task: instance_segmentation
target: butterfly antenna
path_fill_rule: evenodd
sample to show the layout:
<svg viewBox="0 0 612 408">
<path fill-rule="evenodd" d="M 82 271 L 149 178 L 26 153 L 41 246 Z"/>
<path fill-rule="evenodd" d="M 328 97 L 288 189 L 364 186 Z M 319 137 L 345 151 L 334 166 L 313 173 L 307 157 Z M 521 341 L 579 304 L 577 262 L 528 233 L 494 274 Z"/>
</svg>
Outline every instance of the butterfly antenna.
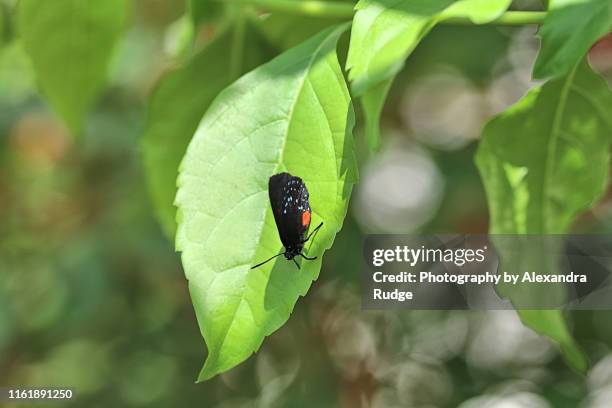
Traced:
<svg viewBox="0 0 612 408">
<path fill-rule="evenodd" d="M 292 259 L 299 271 L 300 268 L 301 269 L 299 265 L 295 259 L 294 257 L 293 259 Z"/>
<path fill-rule="evenodd" d="M 284 254 L 284 252 L 282 252 L 278 254 L 271 257 L 265 261 L 258 264 L 250 268 L 250 269 L 254 269 L 265 264 L 266 263 L 279 256 Z"/>
<path fill-rule="evenodd" d="M 323 222 L 321 222 L 308 236 L 302 243 L 304 243 L 308 241 L 311 237 L 316 234 L 323 225 Z"/>
<path fill-rule="evenodd" d="M 316 255 L 315 257 L 308 257 L 303 254 L 304 253 L 299 253 L 299 255 L 303 258 L 307 260 L 313 260 L 317 259 Z"/>
</svg>

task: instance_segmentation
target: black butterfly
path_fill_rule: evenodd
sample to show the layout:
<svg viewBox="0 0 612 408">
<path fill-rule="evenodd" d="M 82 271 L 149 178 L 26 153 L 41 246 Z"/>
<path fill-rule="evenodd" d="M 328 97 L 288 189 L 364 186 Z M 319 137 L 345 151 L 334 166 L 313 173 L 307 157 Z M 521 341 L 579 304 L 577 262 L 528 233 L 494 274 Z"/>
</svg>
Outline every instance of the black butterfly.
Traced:
<svg viewBox="0 0 612 408">
<path fill-rule="evenodd" d="M 311 221 L 311 209 L 309 203 L 309 193 L 303 180 L 285 172 L 271 176 L 269 180 L 269 196 L 277 228 L 284 247 L 284 251 L 252 267 L 254 269 L 283 254 L 287 260 L 293 260 L 296 266 L 301 269 L 294 257 L 300 256 L 308 260 L 313 260 L 317 257 L 307 257 L 302 252 L 304 245 L 323 225 L 323 221 L 307 236 L 308 231 Z"/>
</svg>

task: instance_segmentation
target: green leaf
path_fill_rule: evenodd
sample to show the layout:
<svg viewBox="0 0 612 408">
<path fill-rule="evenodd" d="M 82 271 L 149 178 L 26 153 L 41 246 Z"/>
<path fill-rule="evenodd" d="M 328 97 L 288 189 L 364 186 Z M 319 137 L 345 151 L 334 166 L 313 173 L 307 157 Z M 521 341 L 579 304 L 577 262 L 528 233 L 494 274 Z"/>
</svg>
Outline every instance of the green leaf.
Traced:
<svg viewBox="0 0 612 408">
<path fill-rule="evenodd" d="M 354 18 L 350 44 L 346 67 L 350 70 L 349 77 L 352 83 L 351 89 L 356 96 L 360 96 L 366 120 L 366 136 L 370 147 L 376 149 L 379 143 L 379 117 L 391 83 L 395 75 L 403 66 L 405 60 L 419 43 L 439 21 L 450 18 L 459 17 L 469 18 L 477 24 L 486 23 L 499 17 L 509 6 L 511 0 L 462 0 L 455 2 L 451 0 L 361 0 L 356 7 L 357 11 Z"/>
<path fill-rule="evenodd" d="M 330 247 L 344 220 L 351 191 L 358 176 L 351 133 L 354 119 L 349 95 L 335 51 L 337 39 L 349 26 L 343 25 L 328 29 L 244 76 L 221 93 L 208 110 L 189 146 L 180 168 L 177 197 L 178 213 L 177 249 L 182 252 L 182 260 L 199 324 L 208 348 L 208 356 L 198 380 L 204 380 L 229 369 L 243 361 L 259 348 L 264 338 L 279 328 L 288 318 L 298 297 L 305 295 L 312 282 L 318 275 L 324 250 Z M 301 262 L 301 271 L 281 257 L 253 271 L 251 266 L 281 251 L 282 247 L 270 207 L 267 189 L 269 176 L 285 170 L 303 178 L 310 192 L 310 201 L 313 212 L 312 225 L 324 222 L 324 226 L 307 249 L 309 255 L 318 257 L 315 261 Z"/>
<path fill-rule="evenodd" d="M 98 97 L 104 85 L 112 52 L 122 32 L 127 14 L 127 5 L 125 0 L 86 1 L 80 0 L 21 0 L 18 4 L 18 31 L 25 49 L 32 61 L 36 76 L 43 94 L 51 106 L 64 120 L 73 133 L 78 133 L 82 128 L 84 117 Z"/>
<path fill-rule="evenodd" d="M 605 191 L 608 181 L 610 135 L 612 128 L 608 113 L 612 108 L 612 95 L 604 80 L 595 74 L 586 63 L 582 63 L 564 77 L 532 90 L 514 106 L 494 118 L 485 126 L 476 159 L 487 194 L 490 212 L 490 233 L 495 234 L 562 234 L 568 231 L 577 214 L 593 205 Z M 578 370 L 585 370 L 586 364 L 584 357 L 569 334 L 560 311 L 532 311 L 522 310 L 518 312 L 526 324 L 559 343 L 567 360 Z M 512 298 L 521 294 L 506 290 L 504 294 Z"/>
<path fill-rule="evenodd" d="M 612 30 L 612 2 L 608 0 L 551 0 L 548 13 L 539 33 L 541 40 L 541 48 L 534 67 L 534 76 L 538 78 L 557 77 L 567 74 L 584 56 L 592 45 L 601 37 Z"/>
<path fill-rule="evenodd" d="M 224 13 L 224 5 L 222 2 L 213 0 L 187 0 L 187 4 L 188 12 L 194 28 L 198 27 L 201 22 L 213 21 L 219 18 Z"/>
<path fill-rule="evenodd" d="M 391 77 L 401 69 L 405 60 L 419 43 L 435 25 L 440 20 L 456 17 L 467 17 L 478 23 L 486 23 L 496 18 L 505 11 L 509 4 L 508 0 L 462 0 L 455 2 L 451 0 L 361 0 L 356 7 L 346 68 L 350 69 L 349 78 L 352 83 L 352 89 L 356 95 L 361 95 L 368 89 Z M 486 8 L 481 8 L 483 1 L 487 3 Z"/>
<path fill-rule="evenodd" d="M 14 30 L 13 24 L 12 17 L 14 13 L 14 6 L 15 5 L 0 1 L 0 50 L 4 47 L 10 44 L 14 37 L 13 29 Z"/>
<path fill-rule="evenodd" d="M 390 78 L 385 80 L 376 86 L 368 90 L 361 96 L 360 100 L 364 115 L 366 140 L 369 147 L 372 151 L 379 151 L 381 143 L 380 138 L 380 118 L 383 107 L 394 77 Z"/>
<path fill-rule="evenodd" d="M 160 80 L 151 96 L 145 128 L 141 143 L 145 171 L 156 215 L 168 236 L 173 238 L 176 228 L 176 208 L 173 203 L 176 193 L 176 182 L 179 164 L 198 125 L 213 99 L 236 78 L 231 75 L 230 63 L 232 54 L 231 46 L 235 32 L 227 29 L 211 43 L 193 56 L 181 67 L 167 74 Z M 241 59 L 243 63 L 239 71 L 239 75 L 247 72 L 271 58 L 271 51 L 256 29 L 248 22 L 244 36 L 245 41 Z"/>
<path fill-rule="evenodd" d="M 5 104 L 17 104 L 22 103 L 36 94 L 36 89 L 34 77 L 30 61 L 22 47 L 19 40 L 16 39 L 0 50 L 0 93 Z"/>
</svg>

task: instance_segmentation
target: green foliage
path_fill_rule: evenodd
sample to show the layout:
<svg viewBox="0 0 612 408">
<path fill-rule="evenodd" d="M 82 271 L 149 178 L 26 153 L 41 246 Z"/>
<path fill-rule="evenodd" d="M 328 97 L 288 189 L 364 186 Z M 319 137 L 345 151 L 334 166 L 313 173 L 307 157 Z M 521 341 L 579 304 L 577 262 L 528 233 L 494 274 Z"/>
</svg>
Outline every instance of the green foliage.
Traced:
<svg viewBox="0 0 612 408">
<path fill-rule="evenodd" d="M 229 29 L 222 29 L 215 40 L 161 79 L 151 96 L 142 145 L 144 166 L 156 213 L 168 235 L 176 237 L 200 326 L 210 352 L 199 379 L 204 380 L 235 366 L 257 350 L 265 337 L 280 327 L 288 318 L 299 296 L 304 295 L 319 273 L 322 253 L 331 245 L 345 218 L 350 193 L 357 176 L 352 137 L 353 115 L 351 102 L 336 52 L 336 41 L 348 26 L 332 26 L 351 13 L 351 4 L 274 2 L 284 13 L 248 20 L 251 11 L 236 3 L 228 14 L 220 1 L 189 0 L 183 20 L 185 38 L 190 37 L 202 23 L 219 30 L 220 20 L 230 19 Z M 593 43 L 612 28 L 612 4 L 606 0 L 551 0 L 550 11 L 541 30 L 542 48 L 534 70 L 536 76 L 557 78 L 533 90 L 516 105 L 492 120 L 485 129 L 477 160 L 489 198 L 492 233 L 540 234 L 568 232 L 577 214 L 593 205 L 607 184 L 611 97 L 605 83 L 584 64 L 576 65 Z M 77 0 L 21 0 L 18 5 L 17 31 L 44 97 L 74 133 L 81 132 L 86 115 L 102 91 L 112 53 L 127 18 L 127 1 L 88 2 Z M 353 93 L 359 97 L 364 112 L 366 140 L 372 151 L 380 147 L 379 123 L 384 102 L 394 79 L 414 49 L 436 24 L 455 18 L 483 25 L 497 19 L 508 7 L 511 0 L 360 0 L 356 6 L 346 64 Z M 281 247 L 266 193 L 269 176 L 285 170 L 304 178 L 311 192 L 314 225 L 323 220 L 326 224 L 309 251 L 319 259 L 304 264 L 300 272 L 281 258 L 254 271 L 249 266 L 279 252 Z M 582 371 L 587 364 L 559 311 L 518 311 L 526 325 L 558 342 L 570 364 Z M 264 65 L 271 55 L 269 43 L 286 52 Z M 0 18 L 0 34 L 6 34 L 12 21 Z M 293 3 L 311 19 L 289 14 Z M 519 296 L 506 288 L 501 291 L 516 303 Z M 191 51 L 186 42 L 180 51 Z"/>
<path fill-rule="evenodd" d="M 612 126 L 607 112 L 612 111 L 612 95 L 604 80 L 593 73 L 586 63 L 581 63 L 566 76 L 532 90 L 514 106 L 491 120 L 484 129 L 476 159 L 487 193 L 490 215 L 490 232 L 494 234 L 566 234 L 577 214 L 590 207 L 601 197 L 608 183 L 609 149 Z M 524 322 L 534 329 L 559 343 L 567 359 L 576 369 L 584 371 L 586 364 L 584 357 L 569 334 L 560 311 L 531 311 L 523 310 L 518 312 Z M 520 293 L 504 292 L 511 300 Z"/>
<path fill-rule="evenodd" d="M 328 27 L 341 22 L 334 19 L 324 18 L 313 18 L 305 19 L 299 16 L 276 13 L 260 20 L 260 28 L 264 36 L 274 45 L 280 49 L 285 50 L 297 45 Z"/>
<path fill-rule="evenodd" d="M 431 0 L 415 1 L 405 0 L 401 1 L 393 0 L 361 0 L 357 5 L 351 33 L 351 38 L 346 67 L 349 71 L 349 76 L 354 94 L 358 96 L 363 94 L 366 90 L 375 86 L 384 80 L 394 75 L 402 68 L 404 61 L 433 26 L 439 14 L 452 4 L 452 0 Z"/>
<path fill-rule="evenodd" d="M 586 53 L 596 40 L 612 30 L 612 3 L 608 0 L 550 0 L 549 12 L 539 32 L 542 42 L 541 49 L 534 68 L 534 76 L 538 78 L 557 77 L 567 74 Z"/>
<path fill-rule="evenodd" d="M 565 359 L 574 369 L 581 373 L 585 373 L 588 368 L 588 362 L 583 352 L 572 336 L 568 328 L 563 312 L 559 310 L 516 310 L 522 322 L 539 334 L 548 337 L 558 344 Z"/>
<path fill-rule="evenodd" d="M 182 260 L 199 324 L 210 353 L 198 379 L 205 380 L 238 364 L 259 348 L 264 338 L 280 327 L 288 318 L 298 297 L 306 293 L 311 283 L 318 275 L 324 250 L 330 247 L 344 220 L 351 191 L 357 177 L 352 138 L 353 114 L 348 91 L 335 53 L 337 37 L 348 28 L 345 24 L 325 31 L 244 76 L 221 93 L 208 109 L 181 163 L 176 202 L 178 206 L 177 249 L 182 252 Z M 310 192 L 314 226 L 323 221 L 325 226 L 307 249 L 310 256 L 318 256 L 317 260 L 303 263 L 299 272 L 292 263 L 279 258 L 253 271 L 249 267 L 282 249 L 270 207 L 267 191 L 268 177 L 283 170 L 303 178 Z"/>
<path fill-rule="evenodd" d="M 213 21 L 219 18 L 224 13 L 224 7 L 223 2 L 211 0 L 187 0 L 188 12 L 194 27 L 197 27 L 200 23 L 208 21 Z"/>
<path fill-rule="evenodd" d="M 6 19 L 5 14 L 5 9 L 2 3 L 0 3 L 0 49 L 4 46 L 7 41 L 7 37 L 8 37 L 6 32 L 7 30 L 7 25 L 5 19 Z"/>
<path fill-rule="evenodd" d="M 14 4 L 4 2 L 0 0 L 0 50 L 11 42 L 14 36 L 13 30 L 14 30 L 12 18 L 13 12 L 15 7 Z"/>
<path fill-rule="evenodd" d="M 176 229 L 174 198 L 176 194 L 176 180 L 178 173 L 178 166 L 199 123 L 210 104 L 217 94 L 234 80 L 230 67 L 233 40 L 236 33 L 232 30 L 225 30 L 211 43 L 194 55 L 179 68 L 165 75 L 159 82 L 151 97 L 145 130 L 141 141 L 144 165 L 154 207 L 158 218 L 168 236 L 173 237 Z M 244 45 L 242 49 L 241 64 L 238 74 L 245 73 L 269 59 L 270 53 L 269 47 L 258 30 L 249 22 L 244 33 Z"/>
<path fill-rule="evenodd" d="M 125 0 L 112 0 L 93 2 L 78 0 L 21 0 L 18 4 L 18 17 L 17 28 L 25 49 L 32 61 L 36 76 L 43 94 L 54 109 L 64 120 L 73 133 L 80 133 L 84 118 L 102 90 L 113 50 L 123 30 L 127 12 L 127 4 Z"/>
<path fill-rule="evenodd" d="M 609 154 L 607 147 L 610 141 L 611 122 L 607 113 L 612 107 L 612 96 L 604 80 L 592 72 L 586 63 L 582 63 L 565 77 L 547 83 L 543 86 L 533 89 L 513 107 L 491 120 L 484 129 L 477 159 L 489 196 L 492 233 L 518 233 L 559 234 L 567 232 L 577 214 L 591 206 L 600 197 L 607 185 Z M 523 198 L 514 201 L 518 191 L 524 191 Z"/>
<path fill-rule="evenodd" d="M 380 138 L 380 118 L 385 101 L 392 83 L 395 77 L 392 76 L 364 93 L 360 99 L 364 115 L 365 127 L 365 135 L 368 146 L 373 151 L 379 151 L 381 143 Z"/>
<path fill-rule="evenodd" d="M 355 95 L 360 96 L 366 120 L 366 138 L 370 147 L 376 150 L 379 145 L 379 118 L 391 83 L 396 73 L 403 67 L 405 59 L 409 56 L 419 43 L 440 20 L 456 17 L 466 17 L 478 24 L 492 21 L 507 9 L 510 4 L 510 0 L 461 0 L 453 3 L 453 0 L 361 0 L 356 7 L 346 68 L 350 70 L 349 75 L 352 84 L 351 88 Z"/>
<path fill-rule="evenodd" d="M 509 5 L 509 0 L 500 0 L 488 1 L 485 8 L 479 7 L 483 0 L 461 0 L 455 3 L 451 0 L 361 0 L 357 5 L 351 35 L 351 42 L 346 66 L 350 71 L 349 78 L 352 83 L 352 90 L 357 96 L 397 73 L 402 67 L 405 60 L 419 43 L 436 24 L 443 19 L 455 17 L 468 17 L 478 23 L 488 22 L 500 15 Z"/>
</svg>

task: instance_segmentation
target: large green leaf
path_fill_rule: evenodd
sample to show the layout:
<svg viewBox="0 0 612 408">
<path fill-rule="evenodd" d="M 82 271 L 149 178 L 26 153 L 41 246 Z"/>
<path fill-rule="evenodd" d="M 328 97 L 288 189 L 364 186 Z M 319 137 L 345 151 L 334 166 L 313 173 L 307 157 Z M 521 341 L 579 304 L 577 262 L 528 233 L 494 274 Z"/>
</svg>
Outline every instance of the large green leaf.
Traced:
<svg viewBox="0 0 612 408">
<path fill-rule="evenodd" d="M 193 56 L 181 67 L 167 74 L 160 80 L 153 93 L 150 100 L 147 120 L 141 144 L 146 175 L 156 214 L 166 233 L 173 238 L 176 227 L 174 199 L 176 194 L 176 180 L 178 173 L 178 166 L 199 123 L 213 99 L 236 78 L 232 76 L 230 66 L 234 31 L 228 30 L 219 35 L 215 40 Z M 244 45 L 241 59 L 242 63 L 239 74 L 245 73 L 269 59 L 271 51 L 257 30 L 249 23 L 244 34 Z"/>
<path fill-rule="evenodd" d="M 189 146 L 180 168 L 177 198 L 178 214 L 177 249 L 182 252 L 182 260 L 199 324 L 208 348 L 208 356 L 198 380 L 205 380 L 240 363 L 258 349 L 265 337 L 280 327 L 288 318 L 298 297 L 305 294 L 318 275 L 324 250 L 330 247 L 344 220 L 351 191 L 357 175 L 351 132 L 354 118 L 348 91 L 335 52 L 337 39 L 347 25 L 328 29 L 244 76 L 221 93 L 209 108 Z M 301 262 L 301 271 L 281 257 L 259 268 L 251 270 L 252 265 L 280 252 L 282 248 L 268 200 L 267 185 L 270 175 L 286 170 L 303 178 L 309 190 L 314 225 L 324 221 L 324 227 L 307 249 L 309 255 L 318 257 L 315 261 Z"/>
<path fill-rule="evenodd" d="M 478 24 L 490 22 L 500 16 L 509 6 L 511 0 L 461 0 L 454 2 L 450 0 L 361 0 L 356 7 L 357 11 L 354 18 L 349 51 L 346 66 L 350 70 L 349 77 L 352 83 L 351 88 L 356 96 L 360 96 L 366 123 L 366 138 L 370 146 L 375 149 L 379 146 L 379 118 L 391 83 L 395 75 L 403 66 L 405 60 L 418 44 L 439 21 L 449 18 L 466 17 Z"/>
<path fill-rule="evenodd" d="M 86 114 L 98 97 L 106 80 L 107 72 L 113 49 L 120 37 L 126 19 L 127 5 L 125 0 L 88 1 L 82 0 L 21 0 L 18 4 L 18 30 L 25 49 L 32 61 L 36 76 L 43 94 L 52 107 L 64 120 L 74 134 L 80 131 Z"/>
<path fill-rule="evenodd" d="M 532 90 L 514 106 L 492 119 L 484 129 L 476 159 L 487 193 L 490 213 L 490 233 L 495 234 L 562 234 L 567 232 L 578 213 L 591 207 L 604 192 L 608 181 L 609 149 L 612 126 L 608 113 L 612 110 L 612 95 L 604 80 L 591 71 L 586 63 L 582 63 L 566 76 Z M 520 310 L 519 314 L 524 322 L 538 332 L 547 336 L 559 343 L 567 359 L 576 369 L 585 370 L 586 361 L 569 333 L 561 312 L 557 310 Z M 511 299 L 521 296 L 507 289 L 503 293 Z"/>
<path fill-rule="evenodd" d="M 612 2 L 608 0 L 551 0 L 549 6 L 549 12 L 539 32 L 541 39 L 541 48 L 534 67 L 534 76 L 538 78 L 557 77 L 567 74 L 586 53 L 596 40 L 612 30 Z"/>
</svg>

